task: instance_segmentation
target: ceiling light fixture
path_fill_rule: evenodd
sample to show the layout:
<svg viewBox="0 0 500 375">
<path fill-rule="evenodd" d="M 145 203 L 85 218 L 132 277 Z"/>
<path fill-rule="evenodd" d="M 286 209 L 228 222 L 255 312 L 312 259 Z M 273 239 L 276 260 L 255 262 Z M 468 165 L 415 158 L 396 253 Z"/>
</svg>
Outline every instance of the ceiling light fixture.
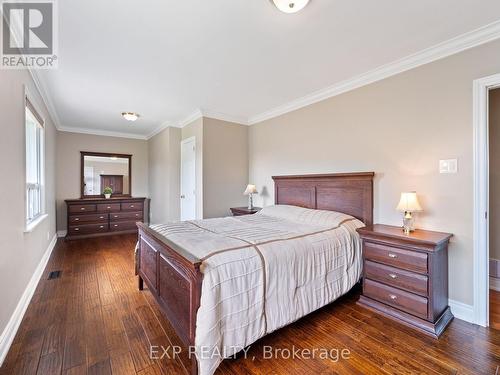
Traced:
<svg viewBox="0 0 500 375">
<path fill-rule="evenodd" d="M 124 118 L 125 120 L 130 121 L 135 121 L 140 117 L 139 114 L 132 112 L 122 112 L 121 114 Z"/>
<path fill-rule="evenodd" d="M 309 2 L 309 0 L 272 0 L 275 6 L 281 11 L 287 13 L 295 13 L 303 9 Z"/>
</svg>

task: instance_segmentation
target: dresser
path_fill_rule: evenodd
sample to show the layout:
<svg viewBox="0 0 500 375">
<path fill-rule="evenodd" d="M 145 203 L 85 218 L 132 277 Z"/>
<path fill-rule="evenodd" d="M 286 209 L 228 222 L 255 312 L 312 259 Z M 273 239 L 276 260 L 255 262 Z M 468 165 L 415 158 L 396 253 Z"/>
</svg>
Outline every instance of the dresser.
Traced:
<svg viewBox="0 0 500 375">
<path fill-rule="evenodd" d="M 112 198 L 108 199 L 100 198 L 90 198 L 66 200 L 67 210 L 67 227 L 68 229 L 66 239 L 75 239 L 114 234 L 131 233 L 137 232 L 136 222 L 144 222 L 145 202 L 145 198 L 132 198 Z"/>
<path fill-rule="evenodd" d="M 397 321 L 434 337 L 438 338 L 453 318 L 448 303 L 448 244 L 452 234 L 421 230 L 417 230 L 406 236 L 400 227 L 377 224 L 358 229 L 363 245 L 363 292 L 358 303 Z"/>
</svg>

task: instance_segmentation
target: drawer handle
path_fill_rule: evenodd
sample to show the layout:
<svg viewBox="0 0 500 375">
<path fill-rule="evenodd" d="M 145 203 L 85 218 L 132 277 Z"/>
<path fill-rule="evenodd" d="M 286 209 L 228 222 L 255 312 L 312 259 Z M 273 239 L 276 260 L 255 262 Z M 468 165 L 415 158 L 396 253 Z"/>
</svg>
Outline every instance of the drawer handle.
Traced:
<svg viewBox="0 0 500 375">
<path fill-rule="evenodd" d="M 134 205 L 130 205 L 131 208 L 134 208 Z"/>
<path fill-rule="evenodd" d="M 105 227 L 104 226 L 100 226 L 101 229 Z"/>
<path fill-rule="evenodd" d="M 84 210 L 86 209 L 83 207 L 81 207 L 82 212 Z"/>
<path fill-rule="evenodd" d="M 137 217 L 139 217 L 139 214 L 134 215 Z"/>
<path fill-rule="evenodd" d="M 118 218 L 118 215 L 114 215 L 114 218 Z"/>
<path fill-rule="evenodd" d="M 75 221 L 79 221 L 79 218 L 75 218 Z"/>
<path fill-rule="evenodd" d="M 118 224 L 115 224 L 114 227 L 118 227 Z"/>
<path fill-rule="evenodd" d="M 389 296 L 392 301 L 393 299 L 393 301 L 397 299 L 397 296 L 393 294 L 390 294 Z"/>
<path fill-rule="evenodd" d="M 73 230 L 78 231 L 79 231 L 79 228 L 76 228 Z"/>
<path fill-rule="evenodd" d="M 100 216 L 100 219 L 104 219 L 104 217 L 102 216 Z"/>
<path fill-rule="evenodd" d="M 389 276 L 390 278 L 395 279 L 397 278 L 397 275 L 392 273 L 390 273 Z"/>
<path fill-rule="evenodd" d="M 388 256 L 391 258 L 397 258 L 397 255 L 393 253 L 389 253 Z"/>
<path fill-rule="evenodd" d="M 107 206 L 107 209 L 111 209 L 111 207 L 109 206 Z"/>
</svg>

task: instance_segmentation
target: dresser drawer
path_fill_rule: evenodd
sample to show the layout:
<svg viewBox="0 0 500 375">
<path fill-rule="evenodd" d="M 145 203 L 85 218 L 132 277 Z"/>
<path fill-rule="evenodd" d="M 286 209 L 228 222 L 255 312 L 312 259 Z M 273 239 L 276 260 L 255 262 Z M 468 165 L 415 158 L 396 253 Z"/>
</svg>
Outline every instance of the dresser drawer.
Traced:
<svg viewBox="0 0 500 375">
<path fill-rule="evenodd" d="M 87 224 L 74 226 L 70 226 L 68 231 L 70 235 L 82 235 L 99 233 L 108 231 L 108 223 L 103 223 L 99 224 Z"/>
<path fill-rule="evenodd" d="M 97 211 L 100 212 L 107 212 L 120 211 L 120 203 L 110 203 L 108 204 L 97 204 Z"/>
<path fill-rule="evenodd" d="M 383 283 L 392 286 L 422 295 L 423 296 L 427 296 L 428 290 L 428 278 L 427 276 L 400 269 L 366 260 L 365 263 L 365 277 L 369 279 L 375 280 Z"/>
<path fill-rule="evenodd" d="M 72 213 L 91 212 L 95 212 L 96 210 L 96 205 L 94 204 L 81 204 L 77 205 L 69 205 L 68 208 L 69 212 Z"/>
<path fill-rule="evenodd" d="M 103 222 L 107 223 L 108 219 L 108 214 L 101 213 L 99 214 L 80 214 L 70 215 L 69 217 L 69 221 L 70 225 L 75 225 L 87 223 L 98 223 Z"/>
<path fill-rule="evenodd" d="M 136 221 L 124 221 L 122 222 L 114 222 L 110 223 L 110 230 L 113 231 L 119 231 L 132 230 L 137 229 Z"/>
<path fill-rule="evenodd" d="M 142 221 L 143 219 L 143 213 L 142 211 L 140 212 L 121 212 L 111 213 L 110 216 L 111 221 L 125 221 L 123 220 L 131 221 L 129 220 Z"/>
<path fill-rule="evenodd" d="M 143 210 L 143 203 L 141 202 L 124 202 L 126 203 L 121 203 L 121 209 L 124 211 L 138 211 Z"/>
<path fill-rule="evenodd" d="M 367 242 L 364 245 L 364 255 L 365 259 L 372 260 L 377 262 L 412 271 L 423 273 L 427 273 L 428 269 L 427 262 L 428 258 L 428 254 L 414 251 L 411 251 L 375 243 Z"/>
<path fill-rule="evenodd" d="M 369 279 L 365 279 L 364 284 L 364 295 L 406 312 L 423 319 L 427 319 L 428 303 L 427 298 L 392 287 L 383 284 Z"/>
</svg>

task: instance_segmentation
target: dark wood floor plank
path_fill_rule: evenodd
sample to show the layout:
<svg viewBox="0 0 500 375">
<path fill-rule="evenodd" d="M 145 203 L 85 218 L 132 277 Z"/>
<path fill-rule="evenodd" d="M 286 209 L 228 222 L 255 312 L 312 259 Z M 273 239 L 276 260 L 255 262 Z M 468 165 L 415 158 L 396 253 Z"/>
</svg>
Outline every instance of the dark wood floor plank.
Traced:
<svg viewBox="0 0 500 375">
<path fill-rule="evenodd" d="M 186 374 L 191 365 L 185 348 L 149 291 L 138 291 L 134 271 L 134 249 L 136 237 L 129 235 L 67 242 L 59 241 L 39 283 L 6 359 L 0 370 L 1 375 L 35 374 L 76 375 L 90 374 L 157 375 Z M 452 374 L 494 374 L 500 362 L 500 331 L 476 326 L 455 319 L 440 339 L 436 340 L 357 305 L 359 289 L 351 292 L 333 303 L 286 327 L 270 334 L 250 346 L 247 359 L 241 351 L 234 359 L 225 360 L 216 371 L 217 375 L 305 374 Z M 266 346 L 282 349 L 345 348 L 350 351 L 349 359 L 335 361 L 331 358 L 298 359 L 264 358 L 263 350 Z M 150 358 L 151 345 L 165 346 L 178 345 L 184 349 L 179 358 L 156 360 Z M 500 299 L 491 301 L 492 321 L 500 315 Z M 60 279 L 47 280 L 48 273 L 53 270 L 63 270 Z"/>
</svg>

